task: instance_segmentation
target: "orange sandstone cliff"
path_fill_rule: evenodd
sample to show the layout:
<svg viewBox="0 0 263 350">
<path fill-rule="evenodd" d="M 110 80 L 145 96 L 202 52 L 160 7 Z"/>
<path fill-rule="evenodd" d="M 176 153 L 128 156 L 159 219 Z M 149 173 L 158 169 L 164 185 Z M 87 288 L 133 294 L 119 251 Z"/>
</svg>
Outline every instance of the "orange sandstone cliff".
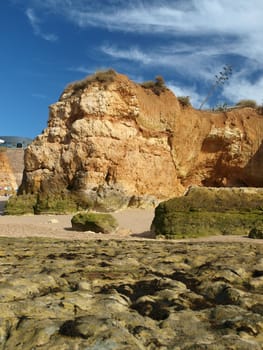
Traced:
<svg viewBox="0 0 263 350">
<path fill-rule="evenodd" d="M 191 185 L 218 186 L 263 186 L 263 180 L 263 148 L 262 144 L 263 130 L 263 118 L 254 109 L 248 108 L 236 109 L 226 112 L 208 112 L 182 106 L 172 92 L 168 89 L 158 94 L 131 81 L 125 75 L 115 74 L 112 81 L 105 83 L 95 79 L 69 85 L 62 94 L 58 102 L 50 106 L 48 126 L 25 151 L 25 168 L 20 193 L 51 193 L 58 194 L 67 191 L 80 194 L 94 205 L 105 203 L 109 210 L 129 205 L 155 205 L 158 201 L 182 194 Z"/>
</svg>

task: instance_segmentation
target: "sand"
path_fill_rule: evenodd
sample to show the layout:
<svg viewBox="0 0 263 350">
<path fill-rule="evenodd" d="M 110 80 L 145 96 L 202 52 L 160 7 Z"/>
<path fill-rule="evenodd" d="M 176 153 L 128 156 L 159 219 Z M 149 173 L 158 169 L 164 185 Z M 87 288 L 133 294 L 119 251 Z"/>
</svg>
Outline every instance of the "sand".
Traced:
<svg viewBox="0 0 263 350">
<path fill-rule="evenodd" d="M 154 239 L 150 231 L 150 227 L 154 216 L 154 209 L 128 209 L 113 213 L 112 214 L 117 220 L 119 224 L 119 229 L 117 233 L 111 234 L 103 234 L 90 232 L 80 232 L 72 230 L 71 221 L 72 215 L 50 215 L 2 216 L 3 209 L 7 199 L 6 197 L 0 197 L 0 237 L 42 237 L 67 240 L 100 239 L 120 239 L 137 240 Z M 204 237 L 196 239 L 173 240 L 177 242 L 198 242 L 202 241 L 207 242 L 213 241 L 214 242 L 238 242 L 263 243 L 263 240 L 250 239 L 247 237 L 228 235 L 230 236 L 222 236 Z"/>
</svg>

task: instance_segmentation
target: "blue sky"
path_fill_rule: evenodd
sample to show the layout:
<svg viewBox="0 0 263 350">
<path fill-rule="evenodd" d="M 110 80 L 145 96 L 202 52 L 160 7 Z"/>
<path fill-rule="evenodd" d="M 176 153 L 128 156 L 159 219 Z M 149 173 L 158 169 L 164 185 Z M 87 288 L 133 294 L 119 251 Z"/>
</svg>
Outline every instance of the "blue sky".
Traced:
<svg viewBox="0 0 263 350">
<path fill-rule="evenodd" d="M 2 0 L 0 6 L 1 45 L 0 56 L 1 135 L 10 135 L 36 137 L 47 125 L 49 105 L 56 102 L 66 85 L 70 82 L 81 79 L 100 69 L 112 68 L 138 82 L 154 79 L 158 75 L 162 75 L 168 85 L 177 96 L 189 96 L 193 105 L 198 108 L 215 80 L 214 76 L 227 64 L 232 65 L 233 73 L 229 80 L 208 102 L 206 108 L 225 103 L 230 105 L 247 98 L 256 100 L 258 104 L 263 104 L 263 0 L 257 0 L 82 0 Z"/>
</svg>

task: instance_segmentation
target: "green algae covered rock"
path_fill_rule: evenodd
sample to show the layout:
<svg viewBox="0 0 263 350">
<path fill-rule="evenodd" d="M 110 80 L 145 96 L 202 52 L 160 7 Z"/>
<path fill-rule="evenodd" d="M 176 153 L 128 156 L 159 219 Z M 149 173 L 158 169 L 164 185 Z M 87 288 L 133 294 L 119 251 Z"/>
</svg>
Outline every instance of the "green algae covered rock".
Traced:
<svg viewBox="0 0 263 350">
<path fill-rule="evenodd" d="M 263 230 L 262 226 L 261 228 L 255 228 L 255 227 L 251 229 L 248 236 L 249 238 L 258 239 L 263 239 Z"/>
<path fill-rule="evenodd" d="M 191 187 L 185 195 L 160 203 L 155 210 L 155 216 L 151 226 L 151 230 L 157 237 L 172 238 L 183 238 L 216 235 L 248 235 L 251 229 L 261 227 L 263 222 L 263 189 L 255 188 L 215 188 Z"/>
<path fill-rule="evenodd" d="M 31 194 L 23 194 L 25 195 L 18 196 L 14 195 L 9 198 L 5 206 L 4 211 L 4 215 L 33 215 L 34 213 L 34 206 L 36 205 L 37 199 L 35 195 Z"/>
<path fill-rule="evenodd" d="M 116 231 L 118 227 L 118 223 L 114 217 L 110 214 L 106 213 L 82 212 L 73 216 L 71 220 L 72 226 L 73 229 L 79 231 L 90 231 L 103 233 L 107 234 L 108 233 L 112 233 Z"/>
</svg>

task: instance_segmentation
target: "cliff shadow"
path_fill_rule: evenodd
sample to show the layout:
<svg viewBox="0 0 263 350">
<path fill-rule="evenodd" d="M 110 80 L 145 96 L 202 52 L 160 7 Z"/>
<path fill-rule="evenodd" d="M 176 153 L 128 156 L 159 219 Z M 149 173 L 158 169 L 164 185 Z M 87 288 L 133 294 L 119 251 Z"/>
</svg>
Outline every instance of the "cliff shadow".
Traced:
<svg viewBox="0 0 263 350">
<path fill-rule="evenodd" d="M 263 141 L 262 141 L 258 149 L 242 170 L 242 175 L 243 181 L 248 185 L 246 186 L 259 187 L 263 187 Z"/>
<path fill-rule="evenodd" d="M 237 162 L 235 166 L 235 159 L 228 158 L 225 154 L 226 149 L 224 143 L 222 146 L 218 143 L 213 144 L 210 140 L 206 140 L 202 146 L 202 152 L 215 154 L 215 161 L 210 171 L 208 172 L 207 177 L 202 180 L 202 185 L 206 187 L 263 187 L 263 140 L 261 143 L 257 151 L 251 157 L 247 163 L 243 166 Z M 243 161 L 240 159 L 239 163 Z"/>
</svg>

